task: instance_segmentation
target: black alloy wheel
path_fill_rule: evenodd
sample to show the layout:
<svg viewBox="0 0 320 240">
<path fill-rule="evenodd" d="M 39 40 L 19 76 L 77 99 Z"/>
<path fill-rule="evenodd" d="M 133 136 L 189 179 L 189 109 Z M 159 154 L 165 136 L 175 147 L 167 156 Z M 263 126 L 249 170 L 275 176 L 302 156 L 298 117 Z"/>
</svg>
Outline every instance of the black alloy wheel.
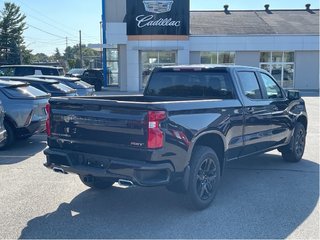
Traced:
<svg viewBox="0 0 320 240">
<path fill-rule="evenodd" d="M 206 158 L 202 163 L 197 174 L 197 192 L 201 200 L 205 200 L 209 199 L 214 192 L 214 186 L 217 176 L 217 168 L 213 159 L 211 158 Z"/>
<path fill-rule="evenodd" d="M 214 150 L 208 147 L 204 146 L 196 146 L 191 160 L 190 169 L 190 178 L 189 182 L 188 195 L 191 202 L 193 208 L 200 210 L 208 207 L 213 200 L 216 194 L 220 181 L 220 163 L 217 155 Z"/>
<path fill-rule="evenodd" d="M 298 162 L 301 160 L 304 153 L 306 141 L 306 130 L 304 126 L 304 125 L 299 122 L 298 122 L 295 127 L 293 136 L 291 142 L 288 147 L 283 150 L 282 152 L 282 156 L 285 161 L 292 162 Z"/>
</svg>

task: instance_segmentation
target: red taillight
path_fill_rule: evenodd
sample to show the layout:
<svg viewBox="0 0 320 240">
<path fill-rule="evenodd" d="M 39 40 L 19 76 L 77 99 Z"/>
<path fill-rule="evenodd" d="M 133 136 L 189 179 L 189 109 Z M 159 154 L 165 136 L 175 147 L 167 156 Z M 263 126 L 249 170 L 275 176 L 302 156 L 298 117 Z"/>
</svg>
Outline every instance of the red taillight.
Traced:
<svg viewBox="0 0 320 240">
<path fill-rule="evenodd" d="M 48 136 L 52 135 L 51 134 L 50 123 L 50 116 L 51 108 L 50 104 L 47 104 L 46 107 L 47 118 L 46 123 L 46 131 Z"/>
<path fill-rule="evenodd" d="M 164 135 L 160 128 L 160 122 L 166 119 L 167 116 L 165 111 L 149 111 L 148 114 L 148 140 L 147 144 L 148 148 L 152 149 L 161 148 L 163 147 L 163 141 Z"/>
</svg>

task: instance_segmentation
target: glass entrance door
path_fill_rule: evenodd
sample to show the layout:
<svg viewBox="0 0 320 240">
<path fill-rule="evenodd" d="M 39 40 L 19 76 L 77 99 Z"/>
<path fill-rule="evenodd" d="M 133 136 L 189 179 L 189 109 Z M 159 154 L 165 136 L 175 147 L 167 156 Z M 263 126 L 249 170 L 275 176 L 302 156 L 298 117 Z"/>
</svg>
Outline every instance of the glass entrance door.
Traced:
<svg viewBox="0 0 320 240">
<path fill-rule="evenodd" d="M 164 66 L 176 65 L 176 52 L 174 51 L 141 51 L 140 61 L 141 69 L 141 88 L 145 88 L 151 72 L 155 67 Z"/>
</svg>

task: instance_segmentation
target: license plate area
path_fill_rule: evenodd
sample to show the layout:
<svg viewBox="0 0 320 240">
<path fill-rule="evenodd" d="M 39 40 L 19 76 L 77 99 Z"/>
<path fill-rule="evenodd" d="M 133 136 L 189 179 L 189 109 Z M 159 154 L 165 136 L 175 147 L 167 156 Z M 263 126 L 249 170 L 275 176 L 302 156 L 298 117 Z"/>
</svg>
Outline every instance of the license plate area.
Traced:
<svg viewBox="0 0 320 240">
<path fill-rule="evenodd" d="M 89 155 L 85 154 L 87 155 L 82 154 L 84 155 L 80 155 L 78 159 L 78 163 L 80 166 L 89 167 L 97 169 L 108 169 L 111 161 L 108 159 L 101 159 L 101 156 Z"/>
</svg>

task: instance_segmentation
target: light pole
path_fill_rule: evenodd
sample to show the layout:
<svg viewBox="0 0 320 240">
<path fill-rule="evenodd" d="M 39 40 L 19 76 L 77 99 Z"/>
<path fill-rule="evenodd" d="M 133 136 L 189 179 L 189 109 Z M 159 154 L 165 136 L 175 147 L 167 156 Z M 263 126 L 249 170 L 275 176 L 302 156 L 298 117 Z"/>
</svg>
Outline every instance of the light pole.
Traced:
<svg viewBox="0 0 320 240">
<path fill-rule="evenodd" d="M 103 61 L 102 59 L 103 68 L 104 86 L 107 86 L 108 82 L 108 77 L 107 72 L 108 74 L 107 65 L 107 53 L 106 48 L 107 44 L 106 29 L 106 14 L 105 16 L 106 10 L 106 0 L 102 0 L 102 31 L 103 49 Z"/>
<path fill-rule="evenodd" d="M 84 67 L 83 66 L 83 62 L 82 47 L 82 37 L 81 30 L 79 30 L 79 45 L 80 49 L 79 47 L 80 53 L 80 68 Z"/>
<path fill-rule="evenodd" d="M 103 42 L 102 35 L 102 21 L 100 21 L 100 61 L 101 65 L 100 63 L 101 68 L 103 68 L 103 45 L 102 47 Z"/>
</svg>

